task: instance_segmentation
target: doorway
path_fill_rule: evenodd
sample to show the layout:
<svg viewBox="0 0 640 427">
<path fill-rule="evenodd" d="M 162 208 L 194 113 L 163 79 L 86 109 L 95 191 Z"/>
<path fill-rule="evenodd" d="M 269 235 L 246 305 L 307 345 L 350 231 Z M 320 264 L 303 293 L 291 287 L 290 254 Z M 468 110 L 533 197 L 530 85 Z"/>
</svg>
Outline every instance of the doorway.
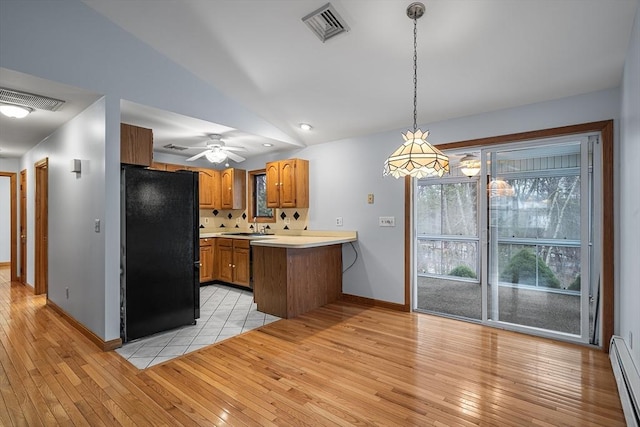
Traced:
<svg viewBox="0 0 640 427">
<path fill-rule="evenodd" d="M 481 173 L 469 179 L 454 166 L 448 178 L 428 178 L 417 181 L 414 194 L 416 230 L 413 310 L 448 316 L 527 333 L 583 343 L 600 344 L 600 302 L 602 206 L 602 147 L 597 132 L 578 135 L 523 142 L 503 143 L 497 146 L 476 147 L 473 152 L 481 161 Z M 449 151 L 452 160 L 469 153 Z"/>
<path fill-rule="evenodd" d="M 35 271 L 34 294 L 38 295 L 47 293 L 48 289 L 48 157 L 35 163 L 34 167 L 35 171 L 36 184 L 35 191 Z"/>
<path fill-rule="evenodd" d="M 0 179 L 7 180 L 9 185 L 7 194 L 3 196 L 8 198 L 8 200 L 2 200 L 3 205 L 8 207 L 8 215 L 6 219 L 8 223 L 9 230 L 7 230 L 9 249 L 10 281 L 18 281 L 17 266 L 17 227 L 16 206 L 17 196 L 16 173 L 4 172 L 0 172 Z"/>
</svg>

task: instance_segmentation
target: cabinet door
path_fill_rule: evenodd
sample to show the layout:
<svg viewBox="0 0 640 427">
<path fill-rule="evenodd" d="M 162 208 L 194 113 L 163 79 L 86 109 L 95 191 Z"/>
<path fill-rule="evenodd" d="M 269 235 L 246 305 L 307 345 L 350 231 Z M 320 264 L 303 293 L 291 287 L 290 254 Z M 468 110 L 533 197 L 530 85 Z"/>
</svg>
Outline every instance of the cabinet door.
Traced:
<svg viewBox="0 0 640 427">
<path fill-rule="evenodd" d="M 271 162 L 266 164 L 265 175 L 266 173 L 266 201 L 267 207 L 272 208 L 276 208 L 280 206 L 280 201 L 279 188 L 280 184 L 279 171 L 279 162 Z"/>
<path fill-rule="evenodd" d="M 234 249 L 234 283 L 243 286 L 250 287 L 250 249 Z"/>
<path fill-rule="evenodd" d="M 213 199 L 214 171 L 206 169 L 199 169 L 199 204 L 200 208 L 214 209 Z"/>
<path fill-rule="evenodd" d="M 200 239 L 200 283 L 208 282 L 213 280 L 213 242 L 209 239 Z"/>
<path fill-rule="evenodd" d="M 144 128 L 123 123 L 121 123 L 121 163 L 145 166 L 151 166 L 153 159 L 153 134 L 151 129 Z"/>
<path fill-rule="evenodd" d="M 221 174 L 221 205 L 222 209 L 246 209 L 246 170 L 230 168 L 222 171 Z"/>
<path fill-rule="evenodd" d="M 226 282 L 233 283 L 233 248 L 230 239 L 218 239 L 221 240 L 227 240 L 229 241 L 228 245 L 223 242 L 218 244 L 217 253 L 217 258 L 219 263 L 218 274 L 218 279 Z"/>
<path fill-rule="evenodd" d="M 166 164 L 166 170 L 169 171 L 186 170 L 188 170 L 186 166 L 182 165 L 174 164 Z"/>
<path fill-rule="evenodd" d="M 226 169 L 221 172 L 221 207 L 224 209 L 233 209 L 233 169 Z"/>
<path fill-rule="evenodd" d="M 147 168 L 150 169 L 155 170 L 159 170 L 166 171 L 168 165 L 164 163 L 156 162 L 152 162 L 152 164 Z"/>
<path fill-rule="evenodd" d="M 296 164 L 295 160 L 284 160 L 280 161 L 279 174 L 280 183 L 279 187 L 280 203 L 280 207 L 284 208 L 291 207 L 296 207 Z"/>
</svg>

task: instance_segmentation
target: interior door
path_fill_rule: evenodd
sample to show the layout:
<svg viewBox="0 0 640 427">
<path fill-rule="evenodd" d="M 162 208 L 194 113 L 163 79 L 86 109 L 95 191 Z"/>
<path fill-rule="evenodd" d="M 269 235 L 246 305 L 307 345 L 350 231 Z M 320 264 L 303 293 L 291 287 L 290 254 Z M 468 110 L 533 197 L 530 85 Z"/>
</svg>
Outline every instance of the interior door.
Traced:
<svg viewBox="0 0 640 427">
<path fill-rule="evenodd" d="M 27 193 L 27 171 L 23 169 L 20 173 L 20 253 L 19 276 L 19 280 L 22 284 L 26 284 L 27 258 L 27 205 L 26 201 Z"/>
<path fill-rule="evenodd" d="M 43 159 L 35 164 L 36 186 L 35 193 L 35 272 L 34 293 L 37 295 L 42 294 L 46 294 L 48 290 L 48 159 Z"/>
</svg>

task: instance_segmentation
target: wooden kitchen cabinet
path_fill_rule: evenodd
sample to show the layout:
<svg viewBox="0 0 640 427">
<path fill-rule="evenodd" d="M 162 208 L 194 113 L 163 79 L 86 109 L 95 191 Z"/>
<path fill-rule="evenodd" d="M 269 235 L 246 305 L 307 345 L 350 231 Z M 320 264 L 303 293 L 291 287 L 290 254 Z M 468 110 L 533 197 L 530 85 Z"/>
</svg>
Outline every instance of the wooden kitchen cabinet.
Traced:
<svg viewBox="0 0 640 427">
<path fill-rule="evenodd" d="M 214 266 L 214 240 L 210 238 L 200 238 L 200 283 L 204 283 L 212 281 L 214 278 L 213 268 Z"/>
<path fill-rule="evenodd" d="M 298 159 L 287 159 L 266 164 L 266 179 L 267 207 L 272 208 L 308 208 L 309 204 L 309 164 L 308 160 Z"/>
<path fill-rule="evenodd" d="M 283 318 L 293 318 L 309 311 L 338 300 L 342 293 L 342 244 L 304 248 L 271 247 L 258 245 L 252 246 L 253 256 L 253 287 L 254 299 L 259 311 Z"/>
<path fill-rule="evenodd" d="M 218 280 L 246 287 L 251 287 L 251 280 L 250 245 L 249 240 L 242 239 L 222 238 L 217 238 L 216 257 L 218 261 Z"/>
<path fill-rule="evenodd" d="M 153 133 L 151 129 L 144 128 L 123 123 L 121 123 L 121 144 L 120 148 L 121 154 L 121 163 L 145 166 L 151 166 L 153 159 Z"/>
<path fill-rule="evenodd" d="M 220 198 L 221 194 L 221 172 L 213 169 L 200 168 L 196 170 L 199 172 L 199 204 L 201 209 L 221 209 L 221 202 Z"/>
<path fill-rule="evenodd" d="M 221 171 L 221 203 L 220 208 L 225 209 L 246 209 L 246 171 L 241 169 L 229 168 Z"/>
</svg>

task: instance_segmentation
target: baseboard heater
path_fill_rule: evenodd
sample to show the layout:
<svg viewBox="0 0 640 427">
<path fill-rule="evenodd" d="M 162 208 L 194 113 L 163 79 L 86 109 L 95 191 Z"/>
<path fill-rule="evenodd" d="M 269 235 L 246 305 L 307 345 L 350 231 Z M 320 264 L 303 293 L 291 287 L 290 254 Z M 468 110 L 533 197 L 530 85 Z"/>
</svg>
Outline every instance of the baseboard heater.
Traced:
<svg viewBox="0 0 640 427">
<path fill-rule="evenodd" d="M 634 364 L 627 346 L 624 340 L 618 336 L 613 336 L 610 343 L 610 358 L 622 405 L 627 425 L 633 427 L 638 427 L 640 423 L 640 408 L 638 400 L 640 396 L 640 375 Z"/>
</svg>

